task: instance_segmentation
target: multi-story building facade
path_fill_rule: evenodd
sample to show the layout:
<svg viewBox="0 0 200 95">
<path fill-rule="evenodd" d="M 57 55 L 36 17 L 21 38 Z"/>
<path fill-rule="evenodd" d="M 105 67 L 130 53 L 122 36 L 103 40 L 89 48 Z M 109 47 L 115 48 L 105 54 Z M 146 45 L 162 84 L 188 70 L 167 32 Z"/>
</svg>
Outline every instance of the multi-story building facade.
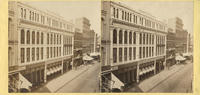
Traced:
<svg viewBox="0 0 200 95">
<path fill-rule="evenodd" d="M 175 40 L 176 38 L 175 42 L 176 48 L 176 53 L 186 53 L 187 51 L 187 44 L 188 34 L 187 30 L 184 30 L 183 28 L 183 24 L 184 26 L 182 19 L 181 19 L 178 17 L 174 18 L 172 18 L 168 20 L 168 23 L 169 27 L 173 29 L 175 34 Z"/>
<path fill-rule="evenodd" d="M 9 58 L 8 62 L 9 70 L 9 92 L 19 92 L 20 89 L 24 82 L 19 78 L 22 77 L 31 83 L 33 88 L 47 81 L 57 75 L 67 71 L 71 68 L 73 52 L 74 41 L 74 29 L 73 24 L 68 22 L 61 17 L 55 14 L 49 12 L 43 11 L 21 2 L 10 1 L 9 4 L 8 33 L 8 40 L 9 44 L 8 51 Z"/>
<path fill-rule="evenodd" d="M 176 37 L 174 36 L 176 36 L 173 29 L 172 28 L 168 28 L 167 40 L 166 53 L 166 66 L 169 67 L 176 63 L 175 60 L 175 55 L 176 51 L 175 50 L 176 46 L 175 43 Z"/>
<path fill-rule="evenodd" d="M 94 38 L 95 34 L 94 30 L 91 30 L 90 28 L 90 24 L 91 26 L 89 19 L 85 18 L 87 17 L 83 17 L 81 18 L 77 18 L 75 21 L 75 25 L 82 31 L 79 33 L 82 33 L 82 39 L 81 39 L 83 44 L 82 45 L 82 49 L 84 50 L 82 50 L 84 54 L 89 53 L 95 52 L 94 51 Z"/>
<path fill-rule="evenodd" d="M 101 30 L 102 30 L 101 35 L 101 53 L 102 73 L 101 78 L 102 76 L 102 91 L 108 91 L 112 89 L 112 82 L 116 84 L 113 75 L 117 77 L 125 86 L 139 81 L 144 79 L 149 76 L 157 73 L 164 69 L 166 52 L 166 35 L 167 33 L 166 28 L 166 24 L 158 20 L 154 17 L 148 14 L 143 12 L 139 12 L 130 8 L 123 4 L 111 1 L 102 1 L 102 7 Z"/>
</svg>

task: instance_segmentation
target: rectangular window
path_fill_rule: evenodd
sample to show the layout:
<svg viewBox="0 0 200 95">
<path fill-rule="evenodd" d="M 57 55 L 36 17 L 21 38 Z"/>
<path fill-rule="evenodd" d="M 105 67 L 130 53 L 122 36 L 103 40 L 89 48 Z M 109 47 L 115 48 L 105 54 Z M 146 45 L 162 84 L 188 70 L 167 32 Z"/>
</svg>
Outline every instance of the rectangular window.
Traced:
<svg viewBox="0 0 200 95">
<path fill-rule="evenodd" d="M 30 32 L 31 31 L 27 30 L 27 37 L 26 41 L 27 39 L 27 44 L 30 44 Z"/>
<path fill-rule="evenodd" d="M 43 59 L 43 47 L 41 47 L 41 59 Z"/>
<path fill-rule="evenodd" d="M 26 9 L 24 9 L 24 19 L 26 19 Z"/>
<path fill-rule="evenodd" d="M 154 47 L 152 47 L 152 56 L 154 56 Z"/>
<path fill-rule="evenodd" d="M 132 44 L 132 32 L 129 32 L 129 44 Z"/>
<path fill-rule="evenodd" d="M 143 58 L 145 58 L 145 47 L 143 47 Z"/>
<path fill-rule="evenodd" d="M 53 43 L 53 34 L 51 34 L 51 39 L 50 37 L 51 43 L 52 45 Z"/>
<path fill-rule="evenodd" d="M 154 35 L 152 35 L 152 44 L 154 44 Z"/>
<path fill-rule="evenodd" d="M 25 61 L 25 52 L 24 48 L 21 48 L 21 63 L 24 63 Z"/>
<path fill-rule="evenodd" d="M 127 48 L 124 48 L 124 61 L 127 61 Z"/>
<path fill-rule="evenodd" d="M 122 48 L 119 48 L 119 62 L 122 62 Z"/>
<path fill-rule="evenodd" d="M 115 8 L 113 8 L 113 15 L 115 18 Z"/>
<path fill-rule="evenodd" d="M 27 62 L 30 62 L 30 48 L 27 48 L 27 53 L 26 51 L 27 57 Z"/>
<path fill-rule="evenodd" d="M 117 48 L 113 48 L 113 63 L 116 63 L 117 61 Z"/>
<path fill-rule="evenodd" d="M 47 44 L 49 44 L 49 33 L 47 33 Z"/>
<path fill-rule="evenodd" d="M 56 54 L 55 46 L 53 52 L 54 50 L 54 58 Z"/>
<path fill-rule="evenodd" d="M 125 31 L 124 34 L 124 44 L 127 44 L 127 31 Z"/>
<path fill-rule="evenodd" d="M 23 18 L 23 8 L 21 8 L 21 18 Z"/>
<path fill-rule="evenodd" d="M 39 38 L 39 32 L 37 32 L 37 44 L 39 44 L 39 40 L 40 36 Z"/>
<path fill-rule="evenodd" d="M 37 46 L 37 60 L 39 60 L 39 48 Z"/>
<path fill-rule="evenodd" d="M 30 16 L 32 15 L 30 10 L 29 16 L 29 20 L 31 20 L 32 17 Z"/>
<path fill-rule="evenodd" d="M 54 34 L 54 44 L 56 44 L 56 34 Z"/>
<path fill-rule="evenodd" d="M 140 39 L 139 43 L 142 44 L 142 33 L 140 33 Z"/>
<path fill-rule="evenodd" d="M 47 47 L 47 58 L 49 58 L 49 47 Z"/>
<path fill-rule="evenodd" d="M 56 54 L 56 47 L 54 47 L 54 48 L 53 52 L 54 51 L 53 55 L 55 58 Z"/>
<path fill-rule="evenodd" d="M 149 47 L 149 57 L 151 57 L 151 47 Z"/>
<path fill-rule="evenodd" d="M 43 37 L 44 39 L 43 33 L 41 33 L 41 44 L 43 44 Z"/>
<path fill-rule="evenodd" d="M 35 61 L 35 48 L 32 48 L 32 61 Z"/>
<path fill-rule="evenodd" d="M 21 31 L 21 44 L 24 44 L 25 42 L 24 43 L 25 39 L 25 33 L 23 28 Z"/>
<path fill-rule="evenodd" d="M 129 47 L 129 60 L 132 60 L 132 47 Z"/>
<path fill-rule="evenodd" d="M 136 57 L 136 47 L 134 47 L 133 50 L 133 58 L 135 61 Z"/>
<path fill-rule="evenodd" d="M 118 18 L 119 12 L 118 8 L 117 11 L 116 17 Z"/>
<path fill-rule="evenodd" d="M 32 44 L 35 44 L 35 31 L 33 31 L 32 34 Z"/>
<path fill-rule="evenodd" d="M 114 29 L 113 32 L 113 44 L 117 44 L 117 30 Z"/>
<path fill-rule="evenodd" d="M 50 55 L 52 59 L 52 46 L 50 49 Z"/>
<path fill-rule="evenodd" d="M 122 20 L 124 20 L 124 11 L 122 11 Z"/>
<path fill-rule="evenodd" d="M 146 44 L 148 44 L 148 41 L 149 37 L 147 33 L 146 41 L 147 39 Z"/>
<path fill-rule="evenodd" d="M 139 57 L 141 60 L 142 56 L 142 47 L 140 47 L 139 50 Z"/>
<path fill-rule="evenodd" d="M 145 34 L 143 34 L 143 44 L 145 44 Z"/>
<path fill-rule="evenodd" d="M 148 47 L 146 47 L 146 57 L 148 57 Z"/>
</svg>

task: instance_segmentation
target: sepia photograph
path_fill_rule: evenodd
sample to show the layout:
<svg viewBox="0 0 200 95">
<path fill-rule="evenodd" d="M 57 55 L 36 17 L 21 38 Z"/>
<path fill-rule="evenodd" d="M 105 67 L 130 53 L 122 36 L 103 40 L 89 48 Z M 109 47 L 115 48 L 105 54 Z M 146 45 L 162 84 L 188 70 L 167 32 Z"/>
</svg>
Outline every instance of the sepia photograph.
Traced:
<svg viewBox="0 0 200 95">
<path fill-rule="evenodd" d="M 11 93 L 91 93 L 100 92 L 100 70 L 101 66 L 100 61 L 100 42 L 101 37 L 100 33 L 101 13 L 100 2 L 98 1 L 40 1 L 8 1 L 8 71 L 8 92 Z"/>
<path fill-rule="evenodd" d="M 101 86 L 101 92 L 108 93 L 112 92 L 147 93 L 193 93 L 193 13 L 193 1 L 161 1 L 163 2 L 157 1 L 101 1 Z"/>
</svg>

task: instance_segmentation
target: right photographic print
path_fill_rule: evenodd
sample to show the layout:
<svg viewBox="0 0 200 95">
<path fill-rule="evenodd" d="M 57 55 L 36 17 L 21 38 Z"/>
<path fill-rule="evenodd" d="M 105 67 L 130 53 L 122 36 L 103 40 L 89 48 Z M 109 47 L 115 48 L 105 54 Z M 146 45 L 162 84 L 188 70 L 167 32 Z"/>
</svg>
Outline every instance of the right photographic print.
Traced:
<svg viewBox="0 0 200 95">
<path fill-rule="evenodd" d="M 101 92 L 108 92 L 139 93 L 193 93 L 193 1 L 126 1 L 101 1 L 101 75 L 100 84 Z"/>
</svg>

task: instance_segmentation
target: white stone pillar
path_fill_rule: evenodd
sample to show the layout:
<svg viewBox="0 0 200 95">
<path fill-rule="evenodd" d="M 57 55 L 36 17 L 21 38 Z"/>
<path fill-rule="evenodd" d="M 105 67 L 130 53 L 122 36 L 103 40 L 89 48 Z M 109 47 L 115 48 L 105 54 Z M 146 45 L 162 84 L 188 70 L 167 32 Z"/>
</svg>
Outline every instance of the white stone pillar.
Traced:
<svg viewBox="0 0 200 95">
<path fill-rule="evenodd" d="M 137 70 L 136 73 L 137 71 L 136 79 L 137 84 L 139 81 L 139 75 L 140 71 L 139 66 L 139 61 L 137 64 Z"/>
<path fill-rule="evenodd" d="M 47 63 L 45 62 L 44 75 L 44 83 L 48 82 L 47 81 Z"/>
<path fill-rule="evenodd" d="M 110 29 L 110 64 L 113 65 L 113 30 L 115 29 L 111 28 Z"/>
</svg>

